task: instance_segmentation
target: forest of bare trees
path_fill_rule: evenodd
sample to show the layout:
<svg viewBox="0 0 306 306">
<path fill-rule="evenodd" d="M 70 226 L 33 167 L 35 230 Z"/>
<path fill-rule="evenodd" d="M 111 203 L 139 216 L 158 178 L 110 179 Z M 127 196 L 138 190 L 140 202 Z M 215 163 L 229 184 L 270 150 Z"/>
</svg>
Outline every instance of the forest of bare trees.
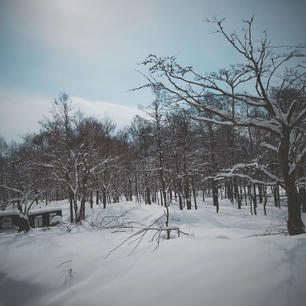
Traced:
<svg viewBox="0 0 306 306">
<path fill-rule="evenodd" d="M 180 209 L 195 209 L 204 203 L 206 197 L 212 197 L 217 213 L 220 209 L 218 198 L 228 198 L 239 209 L 244 205 L 249 205 L 250 213 L 256 215 L 258 208 L 268 214 L 266 207 L 268 197 L 273 198 L 276 208 L 284 204 L 288 206 L 288 232 L 293 235 L 303 233 L 305 228 L 301 218 L 301 211 L 306 212 L 305 197 L 305 68 L 299 60 L 304 56 L 302 48 L 274 48 L 264 34 L 258 42 L 252 36 L 253 19 L 245 21 L 246 29 L 241 35 L 225 31 L 222 20 L 212 20 L 218 31 L 241 57 L 241 63 L 210 74 L 202 74 L 192 67 L 183 67 L 172 57 L 159 57 L 151 54 L 144 62 L 146 83 L 143 87 L 150 87 L 154 95 L 154 102 L 144 110 L 144 117 L 136 116 L 129 127 L 117 131 L 113 122 L 85 116 L 73 110 L 73 102 L 66 93 L 56 99 L 47 119 L 42 122 L 40 132 L 26 136 L 22 143 L 7 143 L 3 137 L 0 141 L 0 190 L 1 210 L 14 206 L 26 216 L 34 202 L 44 201 L 47 206 L 51 200 L 70 199 L 70 222 L 79 223 L 86 218 L 86 209 L 100 203 L 105 207 L 122 199 L 129 201 L 135 200 L 149 205 L 155 203 L 164 206 L 167 211 L 169 206 L 178 205 Z"/>
</svg>

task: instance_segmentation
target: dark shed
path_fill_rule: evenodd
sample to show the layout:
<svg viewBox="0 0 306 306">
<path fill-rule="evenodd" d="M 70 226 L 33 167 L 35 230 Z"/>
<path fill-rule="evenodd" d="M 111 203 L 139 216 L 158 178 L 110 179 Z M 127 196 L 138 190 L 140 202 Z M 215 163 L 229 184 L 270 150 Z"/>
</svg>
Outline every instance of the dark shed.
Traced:
<svg viewBox="0 0 306 306">
<path fill-rule="evenodd" d="M 38 209 L 32 210 L 28 213 L 28 217 L 30 225 L 34 228 L 41 227 L 51 226 L 51 221 L 53 217 L 58 216 L 62 216 L 62 209 L 58 208 L 44 208 L 42 209 Z M 0 214 L 0 229 L 8 229 L 16 227 L 20 227 L 21 219 L 20 214 L 18 211 L 14 210 L 9 210 L 7 211 L 1 211 Z"/>
</svg>

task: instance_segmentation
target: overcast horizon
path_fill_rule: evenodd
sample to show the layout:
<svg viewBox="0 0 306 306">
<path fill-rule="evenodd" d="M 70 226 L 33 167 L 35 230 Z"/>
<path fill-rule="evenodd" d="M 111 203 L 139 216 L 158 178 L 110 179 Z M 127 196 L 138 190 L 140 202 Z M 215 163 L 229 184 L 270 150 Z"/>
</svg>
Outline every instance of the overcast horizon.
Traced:
<svg viewBox="0 0 306 306">
<path fill-rule="evenodd" d="M 228 29 L 240 31 L 242 27 L 241 19 L 255 15 L 255 30 L 257 34 L 267 29 L 269 39 L 276 44 L 292 45 L 301 43 L 305 45 L 306 17 L 305 1 L 270 0 L 266 1 L 238 0 L 231 1 L 221 0 L 214 1 L 202 0 L 183 1 L 165 0 L 148 1 L 132 0 L 100 1 L 96 0 L 86 1 L 40 1 L 36 0 L 22 1 L 0 1 L 0 36 L 1 40 L 0 57 L 1 70 L 0 77 L 0 134 L 8 141 L 15 140 L 20 142 L 22 136 L 29 132 L 36 132 L 39 127 L 38 121 L 48 114 L 52 101 L 65 91 L 73 100 L 74 108 L 83 112 L 87 115 L 93 115 L 101 119 L 105 118 L 114 120 L 119 128 L 128 124 L 139 111 L 137 105 L 149 105 L 153 98 L 149 90 L 132 92 L 128 91 L 143 84 L 145 80 L 136 70 L 144 70 L 139 64 L 151 53 L 161 56 L 176 56 L 182 65 L 193 65 L 198 71 L 205 72 L 215 71 L 240 60 L 219 35 L 213 34 L 214 28 L 211 24 L 204 22 L 205 18 L 215 16 L 226 17 L 225 25 Z"/>
</svg>

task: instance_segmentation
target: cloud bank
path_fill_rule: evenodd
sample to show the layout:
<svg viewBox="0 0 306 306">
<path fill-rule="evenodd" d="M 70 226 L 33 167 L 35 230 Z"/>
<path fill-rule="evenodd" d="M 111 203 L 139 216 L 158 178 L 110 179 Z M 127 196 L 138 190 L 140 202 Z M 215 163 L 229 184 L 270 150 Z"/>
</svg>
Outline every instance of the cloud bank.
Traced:
<svg viewBox="0 0 306 306">
<path fill-rule="evenodd" d="M 130 123 L 135 115 L 141 115 L 142 111 L 136 107 L 128 106 L 106 102 L 100 101 L 90 101 L 80 97 L 72 97 L 72 103 L 73 107 L 79 109 L 83 113 L 88 116 L 93 116 L 100 119 L 109 119 L 113 120 L 118 128 L 122 128 Z"/>
<path fill-rule="evenodd" d="M 35 95 L 17 91 L 15 92 L 6 90 L 0 88 L 0 134 L 8 141 L 14 140 L 18 142 L 28 133 L 38 132 L 40 128 L 39 120 L 40 121 L 47 117 L 52 106 L 52 101 L 55 100 L 51 97 L 40 95 Z M 116 124 L 117 128 L 121 128 L 129 124 L 135 115 L 142 113 L 138 108 L 102 101 L 90 101 L 80 97 L 71 97 L 73 110 L 76 111 L 81 111 L 86 116 L 92 116 L 101 119 L 112 119 Z"/>
</svg>

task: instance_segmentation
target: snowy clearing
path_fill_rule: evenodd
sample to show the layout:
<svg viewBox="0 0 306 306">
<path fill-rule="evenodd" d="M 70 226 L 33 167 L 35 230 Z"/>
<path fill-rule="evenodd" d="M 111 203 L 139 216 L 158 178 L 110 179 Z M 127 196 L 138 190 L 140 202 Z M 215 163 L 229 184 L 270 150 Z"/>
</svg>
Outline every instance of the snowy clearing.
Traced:
<svg viewBox="0 0 306 306">
<path fill-rule="evenodd" d="M 228 201 L 220 201 L 220 213 L 216 214 L 209 198 L 197 210 L 181 211 L 174 205 L 170 206 L 170 226 L 177 226 L 191 236 L 173 237 L 169 240 L 162 238 L 158 249 L 150 240 L 150 235 L 146 236 L 133 253 L 129 255 L 135 244 L 124 244 L 107 257 L 109 251 L 122 242 L 131 232 L 121 232 L 113 233 L 109 230 L 103 230 L 89 225 L 106 216 L 117 216 L 127 212 L 122 219 L 149 224 L 164 213 L 161 206 L 125 202 L 118 204 L 111 204 L 104 210 L 96 205 L 92 210 L 88 208 L 86 222 L 80 225 L 59 226 L 48 229 L 34 229 L 25 234 L 8 231 L 0 231 L 0 306 L 29 305 L 34 306 L 55 305 L 175 305 L 305 305 L 306 301 L 306 235 L 290 236 L 283 234 L 264 235 L 281 231 L 285 228 L 286 208 L 280 209 L 268 206 L 268 217 L 258 208 L 258 216 L 250 216 L 249 207 L 244 206 L 240 211 Z M 52 202 L 50 206 L 63 208 L 63 219 L 65 223 L 68 219 L 68 202 Z"/>
</svg>

